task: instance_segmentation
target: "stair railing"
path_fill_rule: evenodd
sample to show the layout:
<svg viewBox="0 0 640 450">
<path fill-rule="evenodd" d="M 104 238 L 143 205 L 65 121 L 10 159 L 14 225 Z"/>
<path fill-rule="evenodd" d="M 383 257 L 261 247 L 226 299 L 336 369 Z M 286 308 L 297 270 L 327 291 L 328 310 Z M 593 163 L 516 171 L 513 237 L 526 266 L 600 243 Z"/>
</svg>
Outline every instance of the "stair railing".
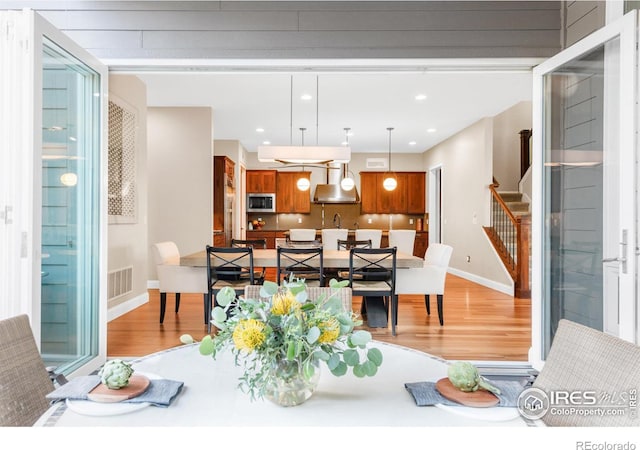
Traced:
<svg viewBox="0 0 640 450">
<path fill-rule="evenodd" d="M 494 182 L 489 188 L 492 195 L 491 206 L 491 221 L 490 226 L 484 228 L 500 257 L 515 283 L 515 296 L 522 298 L 530 297 L 529 268 L 530 216 L 515 216 L 511 211 L 497 191 L 498 184 Z"/>
</svg>

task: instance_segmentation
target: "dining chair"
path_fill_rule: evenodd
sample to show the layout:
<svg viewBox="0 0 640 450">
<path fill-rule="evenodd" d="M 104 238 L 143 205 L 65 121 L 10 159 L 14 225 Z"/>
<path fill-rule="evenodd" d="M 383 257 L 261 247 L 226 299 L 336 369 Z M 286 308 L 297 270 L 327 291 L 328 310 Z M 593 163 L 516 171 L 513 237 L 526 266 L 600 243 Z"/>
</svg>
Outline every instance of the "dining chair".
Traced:
<svg viewBox="0 0 640 450">
<path fill-rule="evenodd" d="M 361 240 L 351 239 L 347 239 L 343 240 L 341 239 L 337 241 L 338 246 L 338 250 L 349 250 L 352 248 L 373 248 L 372 245 L 371 239 Z"/>
<path fill-rule="evenodd" d="M 388 234 L 389 238 L 389 247 L 397 247 L 399 252 L 404 253 L 411 255 L 413 254 L 414 244 L 415 240 L 416 232 L 415 230 L 389 230 Z"/>
<path fill-rule="evenodd" d="M 366 297 L 382 297 L 388 318 L 390 309 L 391 315 L 392 335 L 396 336 L 397 314 L 397 296 L 395 292 L 396 274 L 396 259 L 397 251 L 396 247 L 378 248 L 350 248 L 349 267 L 349 286 L 352 290 L 352 294 L 364 297 L 363 304 Z"/>
<path fill-rule="evenodd" d="M 308 286 L 325 286 L 325 279 L 323 263 L 323 250 L 322 246 L 301 248 L 299 247 L 278 247 L 277 252 L 277 270 L 276 281 L 278 285 L 281 285 L 283 280 L 291 277 L 304 279 Z"/>
<path fill-rule="evenodd" d="M 32 426 L 49 407 L 50 403 L 45 396 L 54 390 L 54 386 L 39 352 L 30 324 L 29 318 L 26 314 L 22 314 L 0 321 L 0 426 L 15 427 L 21 427 Z"/>
<path fill-rule="evenodd" d="M 267 244 L 266 239 L 247 239 L 243 240 L 239 239 L 231 239 L 231 247 L 250 247 L 254 249 L 267 249 Z M 254 284 L 261 284 L 264 282 L 266 274 L 266 267 L 261 267 L 255 269 L 254 276 Z"/>
<path fill-rule="evenodd" d="M 346 240 L 348 237 L 348 229 L 336 228 L 330 228 L 328 229 L 321 229 L 321 236 L 323 247 L 327 249 L 338 249 L 337 240 Z"/>
<path fill-rule="evenodd" d="M 294 228 L 289 230 L 289 239 L 293 241 L 312 241 L 316 239 L 316 229 L 301 229 L 303 228 L 298 229 Z"/>
<path fill-rule="evenodd" d="M 427 314 L 430 314 L 430 294 L 435 294 L 437 297 L 437 306 L 440 326 L 443 326 L 443 299 L 445 288 L 445 283 L 449 264 L 453 249 L 450 245 L 435 243 L 429 245 L 425 253 L 423 267 L 399 270 L 396 277 L 396 294 L 413 294 L 424 295 Z"/>
<path fill-rule="evenodd" d="M 205 303 L 205 314 L 208 318 L 207 323 L 207 329 L 209 334 L 211 331 L 211 315 L 212 307 L 217 305 L 215 297 L 218 292 L 225 287 L 229 287 L 235 290 L 236 296 L 243 295 L 245 286 L 256 284 L 252 247 L 215 247 L 207 245 L 206 248 L 207 276 L 208 292 Z"/>
<path fill-rule="evenodd" d="M 355 240 L 371 240 L 371 244 L 372 248 L 380 248 L 381 244 L 382 230 L 378 229 L 356 229 L 355 234 Z"/>
<path fill-rule="evenodd" d="M 159 321 L 162 325 L 165 315 L 167 293 L 175 293 L 175 314 L 179 311 L 181 293 L 198 293 L 203 294 L 204 302 L 206 307 L 206 296 L 208 293 L 206 272 L 204 267 L 189 267 L 180 265 L 180 253 L 176 244 L 170 240 L 153 244 L 152 249 L 156 265 L 160 296 L 160 316 Z M 204 320 L 206 324 L 210 319 L 205 315 Z"/>
<path fill-rule="evenodd" d="M 287 237 L 285 240 L 284 245 L 280 245 L 277 247 L 300 248 L 309 248 L 324 247 L 321 241 L 316 239 L 312 240 L 292 240 Z"/>
</svg>

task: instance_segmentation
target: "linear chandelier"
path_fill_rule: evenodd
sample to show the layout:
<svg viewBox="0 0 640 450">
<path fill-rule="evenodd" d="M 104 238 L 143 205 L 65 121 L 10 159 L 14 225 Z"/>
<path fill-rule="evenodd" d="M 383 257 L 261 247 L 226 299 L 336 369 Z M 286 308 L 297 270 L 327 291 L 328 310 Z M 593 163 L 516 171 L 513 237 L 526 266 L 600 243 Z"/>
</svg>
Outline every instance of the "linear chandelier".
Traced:
<svg viewBox="0 0 640 450">
<path fill-rule="evenodd" d="M 304 146 L 304 139 L 301 146 L 292 145 L 290 136 L 290 145 L 286 146 L 258 146 L 258 160 L 261 162 L 277 162 L 285 164 L 327 164 L 332 162 L 339 163 L 349 163 L 351 156 L 351 150 L 349 146 L 321 146 L 317 145 L 318 137 L 318 121 L 319 89 L 318 76 L 316 76 L 316 146 Z M 290 79 L 290 125 L 292 134 L 293 118 L 293 75 Z"/>
</svg>

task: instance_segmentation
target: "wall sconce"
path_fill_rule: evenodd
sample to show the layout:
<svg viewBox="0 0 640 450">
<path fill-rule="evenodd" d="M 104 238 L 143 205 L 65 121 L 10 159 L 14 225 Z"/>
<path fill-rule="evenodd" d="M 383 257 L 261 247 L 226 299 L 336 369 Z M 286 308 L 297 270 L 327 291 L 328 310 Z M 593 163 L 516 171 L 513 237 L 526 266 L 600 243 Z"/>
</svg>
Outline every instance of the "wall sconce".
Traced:
<svg viewBox="0 0 640 450">
<path fill-rule="evenodd" d="M 78 178 L 76 174 L 74 173 L 68 172 L 70 173 L 65 173 L 60 176 L 60 180 L 63 185 L 71 187 L 77 185 Z"/>
</svg>

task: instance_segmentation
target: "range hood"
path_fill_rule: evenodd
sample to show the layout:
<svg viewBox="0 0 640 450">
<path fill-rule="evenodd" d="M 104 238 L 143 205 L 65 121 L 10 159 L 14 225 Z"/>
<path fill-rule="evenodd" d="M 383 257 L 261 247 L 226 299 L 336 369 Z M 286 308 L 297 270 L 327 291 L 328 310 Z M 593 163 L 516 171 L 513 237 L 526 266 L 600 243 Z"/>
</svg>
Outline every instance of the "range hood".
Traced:
<svg viewBox="0 0 640 450">
<path fill-rule="evenodd" d="M 313 200 L 314 203 L 339 204 L 353 204 L 361 202 L 356 187 L 350 190 L 346 190 L 341 187 L 340 182 L 343 172 L 346 172 L 346 164 L 338 165 L 332 164 L 334 165 L 328 165 L 326 170 L 327 174 L 327 184 L 318 184 L 315 189 Z"/>
</svg>

